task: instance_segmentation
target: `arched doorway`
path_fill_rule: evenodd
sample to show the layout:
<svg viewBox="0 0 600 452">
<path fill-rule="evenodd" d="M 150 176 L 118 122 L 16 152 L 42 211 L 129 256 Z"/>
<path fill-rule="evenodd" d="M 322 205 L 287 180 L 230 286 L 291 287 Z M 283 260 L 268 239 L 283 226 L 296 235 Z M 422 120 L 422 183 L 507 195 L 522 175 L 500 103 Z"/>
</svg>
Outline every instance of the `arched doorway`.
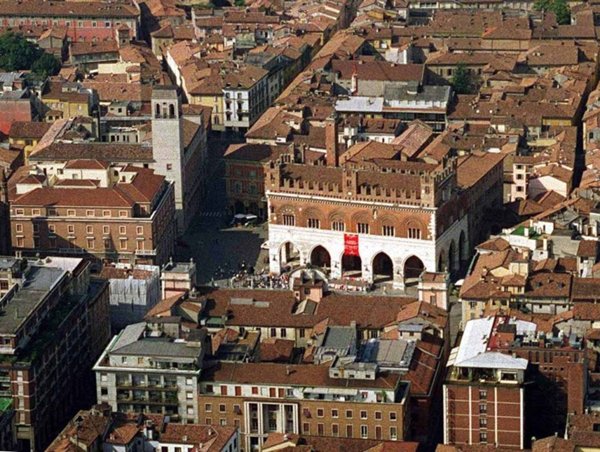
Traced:
<svg viewBox="0 0 600 452">
<path fill-rule="evenodd" d="M 422 272 L 424 271 L 425 267 L 421 259 L 416 256 L 411 256 L 406 260 L 404 264 L 403 275 L 404 275 L 405 285 L 413 284 L 417 282 Z"/>
<path fill-rule="evenodd" d="M 286 242 L 281 245 L 279 253 L 280 265 L 283 270 L 289 270 L 296 266 L 300 265 L 300 253 L 297 247 L 291 242 Z"/>
<path fill-rule="evenodd" d="M 362 277 L 362 260 L 360 256 L 354 255 L 350 255 L 344 254 L 342 258 L 342 275 L 348 277 Z"/>
<path fill-rule="evenodd" d="M 373 281 L 378 282 L 388 281 L 393 279 L 394 272 L 393 263 L 390 257 L 384 252 L 380 252 L 374 257 L 372 265 L 373 271 Z"/>
<path fill-rule="evenodd" d="M 324 247 L 319 245 L 312 250 L 310 257 L 310 261 L 311 265 L 322 268 L 329 269 L 331 266 L 331 259 L 330 254 Z"/>
</svg>

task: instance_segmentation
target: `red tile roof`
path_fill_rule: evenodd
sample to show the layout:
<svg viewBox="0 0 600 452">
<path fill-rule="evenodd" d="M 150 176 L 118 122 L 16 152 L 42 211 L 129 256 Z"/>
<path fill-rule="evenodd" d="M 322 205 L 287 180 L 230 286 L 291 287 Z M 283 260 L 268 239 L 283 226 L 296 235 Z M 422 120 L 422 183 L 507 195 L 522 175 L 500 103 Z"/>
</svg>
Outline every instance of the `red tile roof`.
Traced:
<svg viewBox="0 0 600 452">
<path fill-rule="evenodd" d="M 242 363 L 220 362 L 214 366 L 203 370 L 203 381 L 222 383 L 255 384 L 265 384 L 299 386 L 344 387 L 362 389 L 372 388 L 389 389 L 395 389 L 401 380 L 400 374 L 394 373 L 380 373 L 375 380 L 361 380 L 330 378 L 329 371 L 330 363 L 325 365 L 303 364 L 250 363 Z"/>
</svg>

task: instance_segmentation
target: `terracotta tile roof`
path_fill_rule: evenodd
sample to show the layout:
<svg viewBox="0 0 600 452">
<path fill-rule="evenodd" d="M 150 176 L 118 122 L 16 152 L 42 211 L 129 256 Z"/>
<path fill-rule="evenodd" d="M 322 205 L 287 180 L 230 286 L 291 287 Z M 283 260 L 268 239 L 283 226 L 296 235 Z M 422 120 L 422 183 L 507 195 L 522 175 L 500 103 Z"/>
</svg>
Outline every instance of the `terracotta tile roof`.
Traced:
<svg viewBox="0 0 600 452">
<path fill-rule="evenodd" d="M 49 81 L 45 86 L 41 96 L 43 100 L 52 100 L 57 99 L 66 102 L 88 103 L 90 96 L 89 92 L 80 92 L 79 90 L 73 91 L 63 91 L 63 87 L 65 86 L 66 81 Z"/>
<path fill-rule="evenodd" d="M 389 297 L 383 296 L 364 296 L 356 297 L 351 295 L 331 294 L 324 296 L 318 305 L 314 314 L 294 315 L 295 303 L 292 292 L 279 292 L 264 290 L 246 290 L 218 289 L 206 293 L 207 305 L 204 315 L 211 317 L 217 317 L 228 316 L 227 325 L 236 326 L 293 327 L 313 327 L 327 319 L 329 325 L 349 325 L 353 321 L 357 321 L 358 328 L 367 328 L 380 329 L 395 320 L 397 314 L 401 307 L 414 301 L 412 298 Z M 267 302 L 269 305 L 245 304 L 236 303 L 235 299 L 244 299 Z"/>
<path fill-rule="evenodd" d="M 338 77 L 343 80 L 350 80 L 355 73 L 359 81 L 368 81 L 370 80 L 403 82 L 414 81 L 423 82 L 425 66 L 418 64 L 406 64 L 398 65 L 384 61 L 342 60 L 333 60 L 331 64 L 331 71 L 338 74 Z"/>
<path fill-rule="evenodd" d="M 269 107 L 250 128 L 244 137 L 249 138 L 256 138 L 273 139 L 277 137 L 287 138 L 292 133 L 292 127 L 284 122 L 288 114 L 282 107 Z M 297 120 L 300 121 L 299 117 Z"/>
<path fill-rule="evenodd" d="M 421 396 L 432 396 L 432 392 L 436 377 L 442 370 L 442 361 L 443 341 L 435 338 L 431 338 L 431 342 L 417 341 L 408 372 L 403 375 L 403 379 L 411 382 L 411 395 L 418 397 Z"/>
<path fill-rule="evenodd" d="M 542 206 L 533 200 L 528 198 L 529 199 L 520 199 L 516 201 L 506 204 L 506 207 L 520 217 L 526 217 L 536 215 L 541 213 L 547 210 Z"/>
<path fill-rule="evenodd" d="M 70 54 L 73 56 L 78 56 L 94 54 L 115 53 L 115 58 L 118 56 L 119 50 L 118 44 L 114 38 L 101 41 L 82 41 L 72 42 L 70 45 Z"/>
<path fill-rule="evenodd" d="M 583 278 L 575 277 L 573 280 L 573 285 L 571 297 L 573 301 L 587 301 L 594 302 L 600 299 L 600 278 Z M 576 308 L 581 305 L 576 304 L 573 311 L 577 312 Z M 597 311 L 600 316 L 600 304 Z"/>
<path fill-rule="evenodd" d="M 554 191 L 549 191 L 541 194 L 537 196 L 534 200 L 546 210 L 553 207 L 558 204 L 564 201 L 566 199 L 561 195 Z"/>
<path fill-rule="evenodd" d="M 99 180 L 83 179 L 64 179 L 55 182 L 54 187 L 62 188 L 65 187 L 71 188 L 72 187 L 79 187 L 96 188 L 99 184 Z"/>
<path fill-rule="evenodd" d="M 260 343 L 260 362 L 289 362 L 292 356 L 295 344 L 293 340 L 289 340 L 273 338 L 268 338 Z"/>
<path fill-rule="evenodd" d="M 397 159 L 400 152 L 399 148 L 395 145 L 377 142 L 378 141 L 367 141 L 365 142 L 359 142 L 353 145 L 344 152 L 340 157 L 340 164 L 350 161 L 358 162 L 376 159 Z"/>
<path fill-rule="evenodd" d="M 535 168 L 531 178 L 548 176 L 553 177 L 563 182 L 568 183 L 572 181 L 574 175 L 572 170 L 566 168 L 555 164 L 551 164 L 539 168 Z"/>
<path fill-rule="evenodd" d="M 81 159 L 94 159 L 115 162 L 153 162 L 152 147 L 139 144 L 90 143 L 67 143 L 55 142 L 32 153 L 29 158 L 33 161 L 46 161 L 50 160 L 63 161 L 71 160 L 73 156 L 77 156 Z"/>
<path fill-rule="evenodd" d="M 292 135 L 292 140 L 295 145 L 300 146 L 305 145 L 309 147 L 309 148 L 313 148 L 325 150 L 326 146 L 325 129 L 324 127 L 309 126 L 307 134 L 296 134 Z"/>
<path fill-rule="evenodd" d="M 598 254 L 598 242 L 590 240 L 581 240 L 578 245 L 577 256 L 580 257 L 596 258 Z"/>
<path fill-rule="evenodd" d="M 417 301 L 403 306 L 396 316 L 396 322 L 400 323 L 418 319 L 422 321 L 429 322 L 437 326 L 442 332 L 448 325 L 448 315 L 446 311 L 431 304 L 419 301 Z"/>
<path fill-rule="evenodd" d="M 278 24 L 281 20 L 279 16 L 275 15 L 268 15 L 263 12 L 249 12 L 233 10 L 225 11 L 223 18 L 224 22 L 231 23 L 261 23 Z"/>
<path fill-rule="evenodd" d="M 260 163 L 266 162 L 271 160 L 275 160 L 282 155 L 290 152 L 289 147 L 281 145 L 250 144 L 247 143 L 235 144 L 228 147 L 223 157 L 228 160 L 237 160 L 250 161 Z"/>
<path fill-rule="evenodd" d="M 0 148 L 0 161 L 1 165 L 0 166 L 4 166 L 11 167 L 16 163 L 17 159 L 20 159 L 22 155 L 22 150 L 20 149 L 13 148 L 10 149 Z"/>
<path fill-rule="evenodd" d="M 336 54 L 346 58 L 349 55 L 356 55 L 365 43 L 366 42 L 364 38 L 342 31 L 335 34 L 319 51 L 316 56 L 318 58 L 329 57 Z"/>
<path fill-rule="evenodd" d="M 159 174 L 155 174 L 153 170 L 146 168 L 142 168 L 129 165 L 125 169 L 124 171 L 131 172 L 135 172 L 136 174 L 130 182 L 125 183 L 121 182 L 117 183 L 115 187 L 127 195 L 132 200 L 137 203 L 152 203 L 155 198 L 161 191 L 161 189 L 165 181 L 165 177 Z"/>
<path fill-rule="evenodd" d="M 104 440 L 105 443 L 117 445 L 129 445 L 140 432 L 140 428 L 138 427 L 136 422 L 132 422 L 130 419 L 124 418 L 117 418 L 110 427 L 109 431 Z"/>
<path fill-rule="evenodd" d="M 576 65 L 579 61 L 579 51 L 576 45 L 565 45 L 563 43 L 559 44 L 539 45 L 530 49 L 525 55 L 525 62 L 530 66 L 555 66 Z"/>
<path fill-rule="evenodd" d="M 38 139 L 42 138 L 45 133 L 49 130 L 51 124 L 46 122 L 36 122 L 20 121 L 16 121 L 12 123 L 9 133 L 9 137 L 14 138 L 29 138 Z"/>
<path fill-rule="evenodd" d="M 491 63 L 496 70 L 513 71 L 517 62 L 517 58 L 515 55 L 495 53 L 485 53 L 481 52 L 475 53 L 453 52 L 434 52 L 427 57 L 426 66 L 454 66 L 459 64 L 463 64 L 469 66 L 485 66 Z"/>
<path fill-rule="evenodd" d="M 80 160 L 71 160 L 66 163 L 64 168 L 71 169 L 107 169 L 110 165 L 108 162 L 95 159 L 84 160 L 78 159 Z"/>
<path fill-rule="evenodd" d="M 465 159 L 460 163 L 457 169 L 457 181 L 458 185 L 465 189 L 472 187 L 481 179 L 489 174 L 492 169 L 498 165 L 501 165 L 505 157 L 505 155 L 501 153 L 477 152 L 473 152 Z"/>
<path fill-rule="evenodd" d="M 525 292 L 525 296 L 535 298 L 563 298 L 567 299 L 570 297 L 571 291 L 572 276 L 570 274 L 550 273 L 541 273 L 533 275 L 528 278 L 528 283 Z"/>
<path fill-rule="evenodd" d="M 0 1 L 0 15 L 7 16 L 24 17 L 85 17 L 108 18 L 134 18 L 139 17 L 139 13 L 133 5 L 125 2 L 119 3 L 112 3 L 99 1 L 87 2 L 71 2 L 55 1 L 33 0 L 21 0 L 20 2 L 6 1 Z"/>
<path fill-rule="evenodd" d="M 285 435 L 280 433 L 271 433 L 263 444 L 262 449 L 271 452 L 278 451 L 301 452 L 305 451 L 310 452 L 417 452 L 418 448 L 418 443 L 413 442 L 373 440 L 352 438 L 339 438 L 289 434 Z M 285 444 L 290 444 L 289 447 L 282 448 Z"/>
<path fill-rule="evenodd" d="M 97 440 L 101 438 L 107 430 L 112 418 L 99 415 L 95 415 L 86 410 L 80 410 L 73 418 L 82 420 L 77 424 L 71 420 L 57 438 L 48 448 L 47 451 L 58 452 L 64 452 L 74 450 L 82 450 L 78 447 L 71 449 L 76 445 L 72 443 L 70 438 L 76 436 L 78 443 L 91 447 Z"/>
<path fill-rule="evenodd" d="M 93 80 L 89 79 L 83 80 L 82 85 L 86 88 L 90 88 L 96 91 L 101 102 L 125 101 L 142 102 L 151 102 L 152 85 L 148 84 L 144 84 L 137 82 L 126 82 L 126 74 L 116 74 L 109 77 L 97 77 Z"/>
<path fill-rule="evenodd" d="M 92 190 L 84 188 L 56 189 L 49 187 L 45 187 L 35 189 L 12 200 L 12 204 L 16 206 L 64 206 L 73 207 L 77 206 L 94 207 L 121 207 L 132 208 L 134 203 L 118 191 L 112 188 L 97 188 Z"/>
<path fill-rule="evenodd" d="M 408 158 L 412 158 L 420 152 L 430 143 L 434 136 L 432 128 L 419 120 L 411 122 L 406 130 L 392 141 L 392 145 L 401 146 L 402 153 L 408 156 Z"/>
<path fill-rule="evenodd" d="M 239 88 L 250 89 L 260 80 L 268 74 L 268 71 L 261 68 L 248 65 L 237 71 L 227 73 L 224 78 L 224 90 Z"/>
<path fill-rule="evenodd" d="M 103 266 L 101 271 L 98 276 L 99 277 L 105 279 L 127 279 L 131 277 L 134 279 L 149 279 L 152 275 L 152 271 L 144 270 L 137 268 L 132 269 L 134 270 L 124 269 L 108 266 Z"/>
<path fill-rule="evenodd" d="M 258 384 L 287 385 L 304 387 L 309 386 L 334 387 L 395 389 L 401 380 L 400 374 L 382 372 L 373 380 L 358 380 L 329 378 L 329 371 L 330 363 L 323 365 L 301 364 L 251 363 L 237 363 L 221 362 L 203 371 L 203 381 L 208 381 L 221 383 Z"/>
<path fill-rule="evenodd" d="M 236 433 L 236 428 L 232 426 L 209 425 L 187 424 L 182 424 L 171 422 L 163 424 L 160 434 L 160 442 L 174 444 L 191 444 L 195 446 L 193 450 L 200 450 L 208 452 L 217 452 L 223 450 L 225 446 Z"/>
<path fill-rule="evenodd" d="M 435 450 L 437 452 L 509 452 L 515 449 L 498 447 L 494 445 L 483 445 L 479 444 L 469 445 L 448 445 L 438 444 Z"/>
</svg>

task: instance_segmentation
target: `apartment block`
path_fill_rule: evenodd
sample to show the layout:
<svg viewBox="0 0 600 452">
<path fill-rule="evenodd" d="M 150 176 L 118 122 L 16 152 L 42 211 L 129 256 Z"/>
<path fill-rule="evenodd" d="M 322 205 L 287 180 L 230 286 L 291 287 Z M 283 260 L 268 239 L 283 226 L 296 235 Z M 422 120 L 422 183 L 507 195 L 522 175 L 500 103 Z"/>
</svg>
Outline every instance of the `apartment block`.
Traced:
<svg viewBox="0 0 600 452">
<path fill-rule="evenodd" d="M 206 345 L 206 330 L 184 331 L 181 322 L 177 319 L 148 318 L 146 321 L 130 325 L 114 337 L 94 367 L 96 377 L 97 399 L 99 403 L 108 403 L 114 410 L 130 413 L 144 413 L 168 415 L 173 421 L 197 423 L 199 418 L 198 401 L 198 388 Z"/>
<path fill-rule="evenodd" d="M 152 264 L 165 262 L 174 250 L 175 229 L 172 220 L 175 214 L 174 185 L 149 169 L 130 166 L 114 166 L 105 161 L 95 160 L 76 160 L 58 164 L 41 165 L 33 168 L 25 168 L 11 179 L 14 195 L 11 200 L 11 226 L 14 249 L 29 255 L 53 253 L 70 256 L 85 256 L 97 262 L 116 262 L 134 264 Z"/>
<path fill-rule="evenodd" d="M 513 315 L 497 315 L 469 321 L 466 326 L 459 346 L 452 350 L 448 363 L 450 368 L 444 387 L 444 443 L 468 446 L 491 444 L 507 448 L 522 448 L 530 446 L 529 441 L 533 438 L 541 438 L 565 431 L 565 418 L 583 414 L 588 386 L 587 370 L 590 365 L 582 336 L 576 333 L 577 321 L 559 320 L 545 322 L 538 316 L 533 316 L 527 321 L 525 315 L 513 311 Z"/>
<path fill-rule="evenodd" d="M 221 363 L 203 371 L 198 398 L 200 421 L 208 424 L 236 426 L 241 429 L 245 450 L 261 447 L 270 433 L 274 432 L 348 438 L 391 440 L 403 440 L 410 425 L 410 416 L 407 404 L 409 385 L 402 381 L 399 374 L 385 372 L 378 374 L 367 366 L 354 372 L 343 373 L 337 372 L 328 365 L 294 365 L 263 363 Z"/>
<path fill-rule="evenodd" d="M 6 26 L 33 25 L 53 25 L 63 27 L 67 30 L 67 34 L 73 42 L 97 39 L 104 39 L 113 37 L 119 25 L 125 25 L 132 30 L 133 35 L 137 37 L 140 13 L 138 8 L 131 2 L 125 2 L 117 4 L 99 1 L 89 4 L 77 2 L 70 4 L 63 3 L 51 4 L 41 0 L 26 0 L 19 3 L 13 2 L 1 2 L 0 7 L 0 23 Z"/>
<path fill-rule="evenodd" d="M 2 339 L 0 350 L 0 397 L 3 417 L 10 416 L 11 435 L 2 437 L 11 444 L 1 444 L 1 448 L 7 450 L 43 450 L 65 423 L 76 411 L 93 401 L 93 382 L 90 378 L 89 370 L 97 356 L 109 340 L 108 287 L 105 282 L 90 281 L 90 264 L 82 259 L 55 257 L 30 261 L 21 258 L 1 257 L 0 262 L 0 304 L 5 314 L 0 320 L 0 335 Z"/>
<path fill-rule="evenodd" d="M 450 369 L 443 390 L 444 444 L 471 445 L 491 444 L 501 447 L 520 449 L 525 448 L 525 372 L 528 366 L 528 360 L 499 352 L 494 345 L 503 339 L 498 334 L 505 330 L 516 329 L 522 334 L 527 331 L 535 331 L 535 324 L 522 321 L 506 322 L 492 318 L 472 320 L 467 323 L 459 346 L 452 350 L 448 363 Z"/>
</svg>

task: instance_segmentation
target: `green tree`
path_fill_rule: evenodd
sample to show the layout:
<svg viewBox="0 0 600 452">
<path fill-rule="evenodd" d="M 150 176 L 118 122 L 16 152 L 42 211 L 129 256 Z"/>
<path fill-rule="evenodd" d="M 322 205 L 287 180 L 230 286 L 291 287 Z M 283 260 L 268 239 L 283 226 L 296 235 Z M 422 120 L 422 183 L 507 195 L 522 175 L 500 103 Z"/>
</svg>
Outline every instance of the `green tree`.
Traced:
<svg viewBox="0 0 600 452">
<path fill-rule="evenodd" d="M 459 63 L 453 73 L 451 80 L 451 84 L 454 90 L 458 94 L 468 94 L 472 92 L 473 88 L 473 82 L 471 73 L 464 63 Z"/>
<path fill-rule="evenodd" d="M 556 17 L 557 22 L 562 25 L 569 24 L 571 18 L 570 9 L 568 5 L 566 0 L 536 0 L 534 4 L 534 9 L 541 11 L 548 11 L 554 13 Z"/>
<path fill-rule="evenodd" d="M 245 0 L 234 0 L 234 5 L 238 7 L 244 7 L 245 5 Z"/>
<path fill-rule="evenodd" d="M 45 52 L 31 65 L 31 70 L 35 73 L 45 78 L 51 75 L 55 75 L 59 71 L 61 67 L 61 63 L 59 61 L 54 55 Z"/>
<path fill-rule="evenodd" d="M 0 35 L 0 68 L 6 71 L 13 71 L 30 69 L 32 64 L 40 57 L 43 52 L 37 45 L 28 41 L 20 35 L 11 32 L 7 32 Z"/>
<path fill-rule="evenodd" d="M 534 3 L 534 9 L 538 10 L 539 11 L 549 11 L 552 3 L 552 0 L 536 0 Z"/>
<path fill-rule="evenodd" d="M 21 35 L 9 31 L 0 35 L 0 69 L 6 71 L 31 70 L 37 75 L 45 77 L 49 75 L 54 75 L 60 70 L 61 64 L 59 60 L 52 55 L 47 53 L 36 44 L 30 42 Z"/>
<path fill-rule="evenodd" d="M 552 10 L 555 14 L 558 23 L 563 25 L 570 24 L 571 20 L 571 16 L 569 7 L 566 0 L 554 0 Z"/>
</svg>

